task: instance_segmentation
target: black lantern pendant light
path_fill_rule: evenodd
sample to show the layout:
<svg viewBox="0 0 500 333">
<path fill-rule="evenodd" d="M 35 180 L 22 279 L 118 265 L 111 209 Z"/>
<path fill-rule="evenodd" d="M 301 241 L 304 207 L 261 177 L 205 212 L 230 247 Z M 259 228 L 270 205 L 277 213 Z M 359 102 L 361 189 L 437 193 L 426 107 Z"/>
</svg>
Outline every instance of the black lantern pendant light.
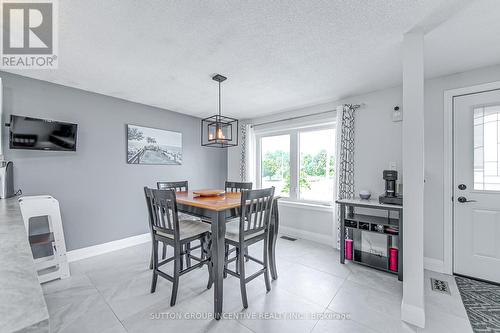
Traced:
<svg viewBox="0 0 500 333">
<path fill-rule="evenodd" d="M 211 78 L 218 83 L 219 87 L 218 114 L 201 120 L 201 146 L 207 146 L 221 148 L 236 146 L 238 145 L 238 120 L 233 118 L 227 117 L 221 115 L 221 83 L 227 79 L 224 75 L 217 74 Z"/>
</svg>

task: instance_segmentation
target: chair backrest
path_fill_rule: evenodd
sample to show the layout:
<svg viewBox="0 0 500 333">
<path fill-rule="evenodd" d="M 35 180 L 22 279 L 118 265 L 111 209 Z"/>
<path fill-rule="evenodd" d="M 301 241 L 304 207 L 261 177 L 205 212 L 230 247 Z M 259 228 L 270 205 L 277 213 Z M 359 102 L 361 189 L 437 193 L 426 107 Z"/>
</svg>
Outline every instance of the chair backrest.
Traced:
<svg viewBox="0 0 500 333">
<path fill-rule="evenodd" d="M 251 190 L 253 185 L 252 182 L 234 182 L 226 181 L 225 184 L 225 191 L 228 192 L 240 192 L 243 190 Z"/>
<path fill-rule="evenodd" d="M 153 221 L 152 200 L 153 199 L 151 189 L 145 186 L 144 188 L 144 192 L 146 201 L 146 205 L 148 213 L 148 218 L 150 229 L 152 230 Z"/>
<path fill-rule="evenodd" d="M 188 190 L 188 181 L 175 181 L 173 182 L 157 182 L 157 188 L 160 190 L 173 190 L 176 192 L 183 192 L 183 191 L 187 192 Z"/>
<path fill-rule="evenodd" d="M 179 239 L 179 225 L 175 191 L 173 190 L 163 190 L 151 189 L 146 187 L 144 188 L 146 200 L 148 208 L 150 226 L 153 233 L 160 231 L 166 234 L 172 235 L 174 239 Z"/>
<path fill-rule="evenodd" d="M 271 216 L 274 192 L 274 187 L 271 188 L 254 190 L 243 190 L 241 193 L 241 206 L 240 227 L 240 241 L 243 241 L 244 237 L 258 232 L 267 230 Z"/>
</svg>

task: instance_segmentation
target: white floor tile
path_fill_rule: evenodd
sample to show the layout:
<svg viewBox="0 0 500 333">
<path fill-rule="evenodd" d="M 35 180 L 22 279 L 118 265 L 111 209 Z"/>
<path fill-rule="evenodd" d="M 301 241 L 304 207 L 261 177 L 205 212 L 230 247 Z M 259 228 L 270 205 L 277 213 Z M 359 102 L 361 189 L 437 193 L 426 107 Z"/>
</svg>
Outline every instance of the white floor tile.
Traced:
<svg viewBox="0 0 500 333">
<path fill-rule="evenodd" d="M 324 308 L 327 307 L 342 285 L 344 281 L 344 279 L 317 270 L 303 265 L 294 264 L 276 280 L 275 284 L 277 288 L 281 288 L 303 299 L 316 304 Z"/>
<path fill-rule="evenodd" d="M 358 264 L 350 262 L 347 262 L 347 265 L 351 268 L 352 272 L 347 278 L 349 280 L 360 284 L 366 286 L 382 291 L 387 292 L 398 294 L 402 297 L 402 282 L 397 280 L 397 275 L 377 270 Z"/>
<path fill-rule="evenodd" d="M 401 320 L 401 299 L 399 295 L 385 292 L 347 280 L 328 307 L 332 311 L 343 314 L 349 314 L 352 320 L 381 332 L 412 332 L 404 326 Z"/>
<path fill-rule="evenodd" d="M 328 251 L 329 252 L 324 252 L 310 253 L 299 257 L 295 259 L 295 262 L 318 270 L 324 272 L 334 275 L 341 278 L 345 278 L 352 273 L 351 265 L 346 265 L 340 264 L 339 259 L 339 255 L 337 251 L 332 252 Z"/>
<path fill-rule="evenodd" d="M 282 289 L 276 288 L 271 292 L 262 296 L 253 298 L 249 303 L 249 308 L 242 312 L 250 316 L 258 316 L 240 319 L 239 320 L 242 324 L 249 328 L 254 332 L 258 333 L 279 332 L 286 332 L 290 333 L 297 332 L 310 332 L 318 320 L 313 316 L 324 312 L 324 308 L 317 305 L 301 299 L 301 298 Z M 291 319 L 286 317 L 286 315 L 301 314 L 300 319 Z M 260 315 L 273 315 L 273 319 L 263 319 Z"/>
<path fill-rule="evenodd" d="M 239 279 L 229 276 L 224 280 L 224 299 L 223 308 L 226 318 L 219 321 L 212 320 L 213 302 L 213 289 L 207 290 L 208 273 L 206 267 L 195 270 L 181 277 L 177 302 L 173 308 L 169 304 L 172 284 L 159 277 L 156 293 L 150 294 L 150 286 L 152 273 L 149 269 L 150 247 L 147 243 L 69 264 L 72 278 L 43 284 L 43 288 L 50 314 L 52 332 L 105 332 L 109 333 L 138 332 L 224 332 L 234 333 L 289 332 L 415 332 L 416 328 L 408 326 L 400 320 L 402 291 L 402 283 L 397 280 L 397 276 L 348 262 L 344 265 L 339 264 L 339 252 L 331 247 L 303 240 L 289 241 L 278 238 L 277 257 L 279 278 L 271 284 L 272 290 L 267 294 L 263 277 L 259 277 L 247 284 L 249 309 L 242 308 Z M 422 332 L 472 332 L 453 277 L 437 273 L 425 271 L 426 327 Z M 431 291 L 429 279 L 433 276 L 450 282 L 451 296 Z M 317 317 L 326 310 L 328 314 L 336 313 L 340 316 L 349 316 L 348 321 Z M 257 258 L 262 258 L 262 244 L 256 244 L 250 248 L 250 254 Z M 261 268 L 255 262 L 246 262 L 246 269 L 249 274 Z M 300 314 L 303 318 L 284 320 L 287 316 Z M 181 317 L 176 319 L 168 317 L 169 312 Z M 163 268 L 171 274 L 172 264 Z M 264 314 L 275 319 L 263 319 Z"/>
<path fill-rule="evenodd" d="M 378 332 L 351 319 L 344 319 L 338 315 L 337 317 L 333 316 L 332 317 L 328 316 L 327 319 L 321 319 L 316 325 L 312 331 L 312 333 L 329 333 L 333 332 L 344 333 L 375 333 Z M 335 314 L 331 311 L 327 311 L 324 315 Z"/>
<path fill-rule="evenodd" d="M 467 314 L 464 306 L 457 286 L 454 277 L 447 275 L 434 272 L 426 271 L 424 277 L 425 278 L 424 283 L 426 310 L 427 312 L 434 311 L 446 312 L 447 313 L 462 318 L 467 318 Z M 430 279 L 431 277 L 447 281 L 450 288 L 450 294 L 441 293 L 432 290 Z"/>
<path fill-rule="evenodd" d="M 111 309 L 98 292 L 93 286 L 76 285 L 66 289 L 54 290 L 47 294 L 45 296 L 50 318 L 50 330 L 52 333 L 59 332 L 77 333 L 82 332 L 124 332 L 123 328 Z"/>
<path fill-rule="evenodd" d="M 433 333 L 449 332 L 458 333 L 472 333 L 472 329 L 467 317 L 458 317 L 450 314 L 446 312 L 446 308 L 441 311 L 436 310 L 436 308 L 432 308 L 426 307 L 426 324 L 424 329 L 419 329 L 418 332 Z"/>
</svg>

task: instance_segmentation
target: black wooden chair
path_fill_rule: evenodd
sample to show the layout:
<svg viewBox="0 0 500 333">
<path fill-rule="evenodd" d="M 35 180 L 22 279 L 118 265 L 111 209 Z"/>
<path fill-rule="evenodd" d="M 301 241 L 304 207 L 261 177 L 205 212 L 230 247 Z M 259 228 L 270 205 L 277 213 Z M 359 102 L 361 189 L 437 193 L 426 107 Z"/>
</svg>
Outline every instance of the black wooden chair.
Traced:
<svg viewBox="0 0 500 333">
<path fill-rule="evenodd" d="M 162 182 L 157 182 L 157 189 L 162 190 L 173 190 L 176 192 L 188 192 L 188 181 L 178 181 L 168 182 L 160 181 Z M 181 220 L 190 219 L 196 220 L 200 220 L 199 218 L 188 214 L 183 213 L 179 213 L 179 217 Z"/>
<path fill-rule="evenodd" d="M 244 308 L 248 307 L 246 288 L 246 284 L 263 273 L 267 291 L 271 290 L 269 275 L 268 243 L 269 239 L 269 227 L 273 202 L 274 191 L 274 187 L 268 189 L 250 190 L 243 190 L 241 193 L 241 215 L 239 220 L 227 223 L 225 239 L 226 243 L 236 248 L 236 257 L 226 259 L 226 265 L 237 260 L 235 272 L 225 267 L 225 272 L 240 279 L 240 283 L 241 295 Z M 246 249 L 251 245 L 263 240 L 263 261 L 246 254 Z M 245 257 L 263 266 L 263 268 L 250 276 L 248 278 L 245 273 Z"/>
<path fill-rule="evenodd" d="M 153 275 L 151 287 L 151 293 L 155 293 L 158 275 L 173 283 L 171 298 L 170 302 L 171 306 L 175 305 L 179 281 L 180 276 L 189 272 L 206 264 L 208 266 L 209 278 L 207 288 L 211 287 L 213 279 L 210 258 L 210 225 L 200 221 L 186 220 L 179 220 L 175 192 L 174 190 L 158 190 L 145 187 L 144 190 L 148 209 L 153 246 Z M 186 244 L 189 244 L 194 241 L 200 241 L 200 245 L 191 249 L 200 247 L 204 258 L 191 256 L 197 263 L 184 269 L 182 263 L 182 257 L 186 254 L 183 250 Z M 174 247 L 174 255 L 170 258 L 160 261 L 158 257 L 158 242 Z M 174 271 L 172 276 L 160 270 L 160 267 L 174 260 Z"/>
<path fill-rule="evenodd" d="M 163 181 L 159 181 L 161 182 L 157 182 L 157 188 L 160 190 L 173 190 L 176 192 L 187 192 L 189 188 L 188 187 L 188 181 L 173 181 L 169 182 Z M 178 214 L 180 220 L 193 220 L 200 221 L 200 218 L 187 214 L 180 212 Z M 191 255 L 190 246 L 189 242 L 186 246 L 186 253 L 187 251 L 186 260 L 186 264 L 188 268 L 190 265 L 190 253 Z M 166 259 L 166 246 L 163 246 L 162 259 Z M 152 269 L 152 260 L 149 268 Z"/>
<path fill-rule="evenodd" d="M 243 190 L 251 190 L 253 186 L 253 182 L 239 182 L 225 181 L 225 192 L 228 193 L 235 193 L 240 192 Z M 225 244 L 225 254 L 226 260 L 230 254 L 235 251 L 235 248 L 230 249 L 229 244 Z M 227 277 L 227 273 L 224 273 L 224 277 Z M 246 255 L 249 252 L 245 252 Z M 245 260 L 248 261 L 248 259 Z"/>
<path fill-rule="evenodd" d="M 159 181 L 161 182 L 157 182 L 157 188 L 161 190 L 173 190 L 177 192 L 187 192 L 188 190 L 188 181 L 177 181 L 169 182 Z"/>
<path fill-rule="evenodd" d="M 252 182 L 234 182 L 226 181 L 225 184 L 225 192 L 233 193 L 236 192 L 240 192 L 243 190 L 251 190 L 253 186 Z"/>
</svg>

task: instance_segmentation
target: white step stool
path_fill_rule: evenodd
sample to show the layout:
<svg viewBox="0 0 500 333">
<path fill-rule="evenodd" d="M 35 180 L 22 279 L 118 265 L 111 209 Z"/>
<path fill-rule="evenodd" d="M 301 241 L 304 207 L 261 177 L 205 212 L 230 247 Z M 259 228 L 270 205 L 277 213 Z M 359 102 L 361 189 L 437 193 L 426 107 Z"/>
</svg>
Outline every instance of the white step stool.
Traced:
<svg viewBox="0 0 500 333">
<path fill-rule="evenodd" d="M 47 195 L 39 196 L 24 196 L 19 199 L 20 207 L 28 237 L 31 245 L 44 245 L 51 244 L 53 253 L 45 257 L 35 259 L 35 266 L 38 272 L 38 278 L 41 283 L 61 278 L 62 279 L 70 276 L 66 253 L 66 249 L 59 203 L 55 198 Z M 35 235 L 29 235 L 30 227 L 30 220 L 36 217 L 47 217 L 48 221 L 49 232 Z"/>
</svg>

